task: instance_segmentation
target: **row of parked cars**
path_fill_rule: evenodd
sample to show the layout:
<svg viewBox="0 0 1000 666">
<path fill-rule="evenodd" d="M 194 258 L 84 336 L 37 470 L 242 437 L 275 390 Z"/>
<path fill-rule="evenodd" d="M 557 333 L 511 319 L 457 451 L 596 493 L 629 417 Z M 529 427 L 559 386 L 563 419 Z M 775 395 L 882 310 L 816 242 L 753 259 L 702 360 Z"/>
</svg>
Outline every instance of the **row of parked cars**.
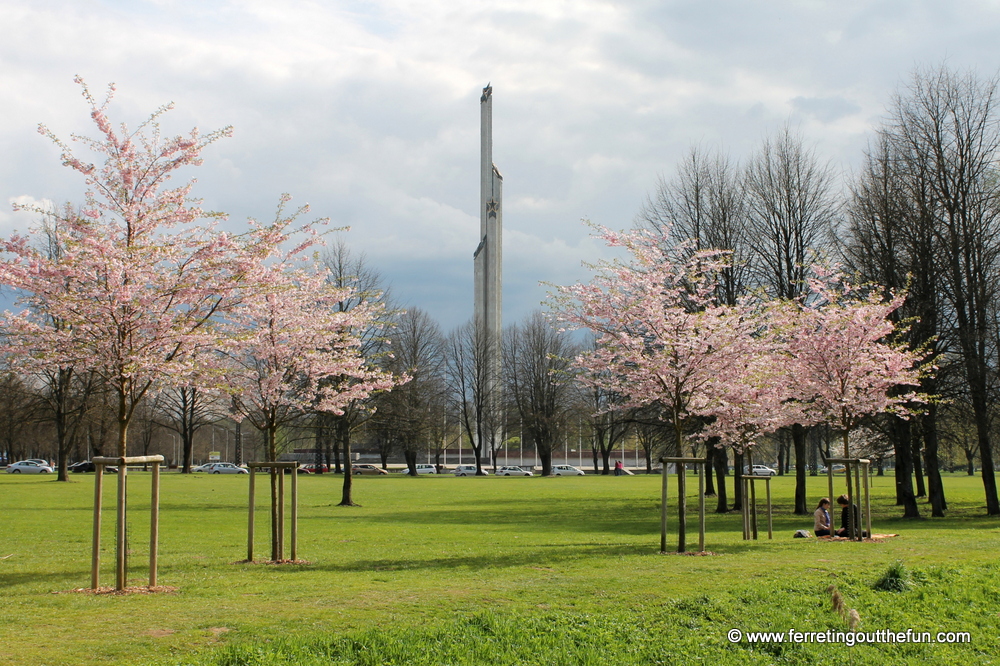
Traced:
<svg viewBox="0 0 1000 666">
<path fill-rule="evenodd" d="M 52 473 L 54 468 L 43 459 L 29 459 L 10 464 L 5 471 L 13 474 L 26 473 Z M 249 474 L 248 468 L 225 462 L 212 462 L 192 468 L 192 472 L 200 472 L 212 474 Z M 353 464 L 352 475 L 382 475 L 389 474 L 386 470 L 371 464 Z M 552 469 L 553 476 L 583 476 L 586 472 L 570 465 L 554 465 Z M 502 466 L 496 472 L 496 476 L 533 476 L 533 472 L 517 466 Z M 96 472 L 96 465 L 90 460 L 76 463 L 67 468 L 72 472 L 77 473 Z M 458 465 L 450 472 L 455 476 L 463 477 L 476 475 L 476 465 Z M 440 472 L 434 464 L 416 464 L 416 470 L 418 475 L 447 473 L 446 469 Z M 314 465 L 297 468 L 298 474 L 308 474 L 318 471 Z M 111 466 L 105 466 L 104 471 L 110 473 L 118 473 L 118 468 Z M 482 468 L 483 475 L 490 475 L 489 470 Z M 328 467 L 324 464 L 321 471 L 328 472 Z M 404 474 L 409 473 L 409 468 L 400 471 Z"/>
</svg>

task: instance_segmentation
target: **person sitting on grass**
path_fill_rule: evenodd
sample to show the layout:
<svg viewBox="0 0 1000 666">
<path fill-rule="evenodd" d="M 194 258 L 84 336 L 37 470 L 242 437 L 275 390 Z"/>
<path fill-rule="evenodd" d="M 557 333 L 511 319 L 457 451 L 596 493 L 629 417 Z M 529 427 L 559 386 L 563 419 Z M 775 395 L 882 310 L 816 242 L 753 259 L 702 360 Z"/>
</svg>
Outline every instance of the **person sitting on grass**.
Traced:
<svg viewBox="0 0 1000 666">
<path fill-rule="evenodd" d="M 831 535 L 831 519 L 829 511 L 832 502 L 827 498 L 822 498 L 814 514 L 814 533 L 818 537 Z"/>
<path fill-rule="evenodd" d="M 849 516 L 849 511 L 853 511 L 853 516 L 854 526 L 858 533 L 861 533 L 862 537 L 866 537 L 869 535 L 861 529 L 861 516 L 860 511 L 857 505 L 850 501 L 850 499 L 846 494 L 842 494 L 837 499 L 837 503 L 842 507 L 841 520 L 841 528 L 836 532 L 836 536 L 845 537 L 851 537 L 848 526 Z"/>
</svg>

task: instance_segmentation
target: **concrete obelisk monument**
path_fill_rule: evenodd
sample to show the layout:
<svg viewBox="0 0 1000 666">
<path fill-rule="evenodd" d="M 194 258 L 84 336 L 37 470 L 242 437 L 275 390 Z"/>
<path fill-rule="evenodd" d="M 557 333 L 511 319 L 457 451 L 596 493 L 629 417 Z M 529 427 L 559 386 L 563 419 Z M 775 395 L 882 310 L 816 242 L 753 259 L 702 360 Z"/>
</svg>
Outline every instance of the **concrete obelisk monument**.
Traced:
<svg viewBox="0 0 1000 666">
<path fill-rule="evenodd" d="M 475 325 L 481 333 L 489 376 L 489 415 L 484 415 L 494 436 L 499 436 L 499 408 L 502 403 L 500 392 L 502 309 L 502 177 L 492 160 L 492 88 L 489 84 L 483 90 L 481 98 L 481 163 L 480 242 L 474 254 L 475 293 L 474 316 Z"/>
</svg>

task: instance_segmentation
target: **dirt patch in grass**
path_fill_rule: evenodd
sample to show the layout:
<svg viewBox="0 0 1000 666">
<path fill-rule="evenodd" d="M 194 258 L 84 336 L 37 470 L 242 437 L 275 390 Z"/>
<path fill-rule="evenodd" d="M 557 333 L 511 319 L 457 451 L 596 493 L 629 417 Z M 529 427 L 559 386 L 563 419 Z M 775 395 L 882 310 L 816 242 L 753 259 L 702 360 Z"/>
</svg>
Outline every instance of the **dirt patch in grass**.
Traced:
<svg viewBox="0 0 1000 666">
<path fill-rule="evenodd" d="M 175 630 L 169 629 L 153 629 L 147 632 L 147 634 L 155 638 L 161 638 L 169 636 L 175 633 Z"/>
<path fill-rule="evenodd" d="M 311 561 L 299 559 L 293 560 L 289 559 L 277 560 L 248 560 L 244 559 L 231 563 L 235 565 L 251 564 L 274 565 L 312 565 Z"/>
<path fill-rule="evenodd" d="M 172 594 L 178 591 L 178 587 L 168 586 L 129 586 L 122 590 L 118 590 L 113 587 L 100 587 L 96 589 L 90 588 L 77 588 L 64 592 L 54 592 L 54 594 L 73 593 L 105 595 L 121 596 L 135 594 Z"/>
</svg>

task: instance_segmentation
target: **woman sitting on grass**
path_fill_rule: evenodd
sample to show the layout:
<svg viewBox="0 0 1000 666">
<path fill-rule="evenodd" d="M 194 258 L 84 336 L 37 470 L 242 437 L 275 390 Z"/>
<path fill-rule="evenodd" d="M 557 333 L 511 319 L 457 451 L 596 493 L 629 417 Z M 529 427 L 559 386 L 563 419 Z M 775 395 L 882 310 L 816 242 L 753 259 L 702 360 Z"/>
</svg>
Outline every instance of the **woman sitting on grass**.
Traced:
<svg viewBox="0 0 1000 666">
<path fill-rule="evenodd" d="M 814 532 L 817 537 L 831 535 L 831 520 L 829 510 L 831 503 L 828 498 L 822 498 L 814 514 Z"/>
</svg>

